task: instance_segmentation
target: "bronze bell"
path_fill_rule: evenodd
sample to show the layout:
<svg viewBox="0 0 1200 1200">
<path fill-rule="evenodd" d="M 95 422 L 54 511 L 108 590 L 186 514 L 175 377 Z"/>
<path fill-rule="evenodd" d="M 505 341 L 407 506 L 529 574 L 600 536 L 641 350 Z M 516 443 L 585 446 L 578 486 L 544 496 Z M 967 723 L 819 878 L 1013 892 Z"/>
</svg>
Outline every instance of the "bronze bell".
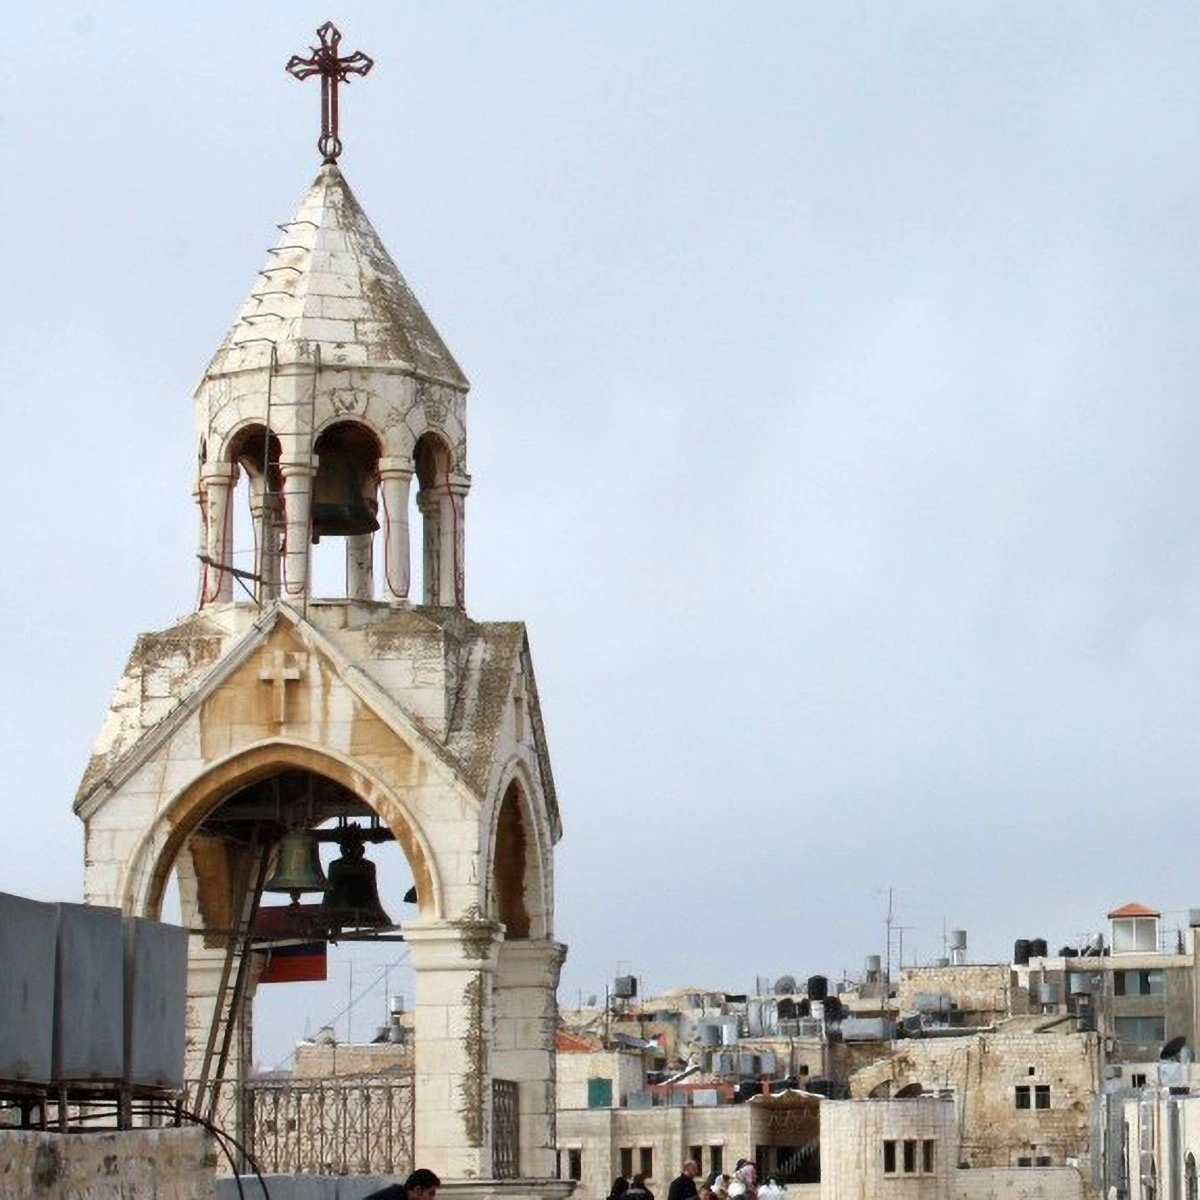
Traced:
<svg viewBox="0 0 1200 1200">
<path fill-rule="evenodd" d="M 321 450 L 313 485 L 311 512 L 313 543 L 318 542 L 321 536 L 348 536 L 373 532 L 379 529 L 373 474 L 363 468 L 360 456 L 340 446 L 334 445 Z"/>
<path fill-rule="evenodd" d="M 328 891 L 330 884 L 321 867 L 318 841 L 311 832 L 304 830 L 290 830 L 284 834 L 280 842 L 275 868 L 270 878 L 264 885 L 264 891 L 290 893 L 294 896 L 305 892 Z"/>
<path fill-rule="evenodd" d="M 375 865 L 365 858 L 363 837 L 358 826 L 351 824 L 340 837 L 342 855 L 329 864 L 329 889 L 326 893 L 322 908 L 331 925 L 344 929 L 381 929 L 393 927 L 393 923 L 380 902 L 377 889 Z"/>
</svg>

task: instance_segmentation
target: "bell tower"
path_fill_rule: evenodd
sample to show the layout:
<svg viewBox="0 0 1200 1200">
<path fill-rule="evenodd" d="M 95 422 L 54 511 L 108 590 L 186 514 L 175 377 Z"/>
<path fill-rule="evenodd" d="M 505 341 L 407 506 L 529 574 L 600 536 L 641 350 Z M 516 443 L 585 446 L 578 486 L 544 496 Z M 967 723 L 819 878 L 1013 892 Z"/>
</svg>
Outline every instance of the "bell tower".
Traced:
<svg viewBox="0 0 1200 1200">
<path fill-rule="evenodd" d="M 345 598 L 464 609 L 465 500 L 471 482 L 466 470 L 466 379 L 393 262 L 336 164 L 325 164 L 272 248 L 233 326 L 210 363 L 195 394 L 198 469 L 195 489 L 200 524 L 200 607 L 230 602 L 239 579 L 263 602 L 279 597 L 304 606 L 312 589 L 311 546 L 324 537 L 345 539 Z M 230 496 L 242 472 L 249 478 L 254 568 L 237 575 Z M 411 561 L 409 498 L 415 480 L 421 524 L 423 595 L 410 597 Z"/>
<path fill-rule="evenodd" d="M 188 1062 L 197 1107 L 242 1123 L 253 1104 L 222 1105 L 228 1090 L 253 1087 L 252 1001 L 263 958 L 254 934 L 262 891 L 328 891 L 296 917 L 317 938 L 402 937 L 415 971 L 413 1095 L 406 1129 L 392 1131 L 415 1165 L 431 1168 L 464 1197 L 496 1195 L 495 1179 L 522 1180 L 521 1195 L 562 1198 L 571 1190 L 554 1175 L 556 987 L 566 948 L 554 940 L 553 854 L 561 824 L 528 640 L 520 622 L 479 622 L 465 612 L 466 379 L 370 223 L 338 165 L 337 84 L 371 66 L 364 55 L 339 56 L 337 30 L 327 24 L 310 59 L 292 59 L 293 75 L 321 74 L 323 165 L 267 255 L 247 298 L 195 390 L 198 599 L 195 611 L 164 630 L 139 635 L 114 695 L 74 803 L 85 828 L 85 898 L 155 917 L 172 878 L 189 931 Z M 411 909 L 396 923 L 372 901 L 375 866 L 368 855 L 385 842 L 400 848 Z M 330 539 L 345 542 L 344 586 L 332 597 L 313 596 L 312 546 Z M 248 486 L 251 544 L 236 547 L 232 499 L 240 480 Z M 366 880 L 366 902 L 329 902 L 351 873 Z M 413 541 L 422 555 L 422 594 L 411 595 Z M 344 856 L 321 869 L 319 849 L 334 842 Z M 410 494 L 415 487 L 419 532 L 409 528 Z"/>
</svg>

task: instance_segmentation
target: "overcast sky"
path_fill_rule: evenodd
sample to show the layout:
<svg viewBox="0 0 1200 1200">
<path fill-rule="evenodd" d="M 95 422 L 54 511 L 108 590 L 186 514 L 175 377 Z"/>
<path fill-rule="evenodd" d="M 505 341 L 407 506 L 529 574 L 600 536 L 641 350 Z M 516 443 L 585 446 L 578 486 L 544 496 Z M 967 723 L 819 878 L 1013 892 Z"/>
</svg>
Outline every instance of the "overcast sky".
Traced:
<svg viewBox="0 0 1200 1200">
<path fill-rule="evenodd" d="M 1200 9 L 1196 5 L 671 3 L 115 4 L 8 4 L 3 88 L 3 504 L 7 585 L 1 591 L 0 888 L 43 898 L 80 898 L 83 845 L 71 798 L 134 637 L 189 612 L 195 592 L 191 390 L 316 168 L 317 88 L 282 71 L 329 16 L 377 68 L 343 95 L 344 173 L 471 381 L 467 596 L 472 616 L 527 621 L 566 830 L 557 857 L 558 936 L 570 944 L 562 998 L 601 991 L 620 965 L 655 989 L 688 982 L 740 991 L 760 975 L 852 972 L 883 946 L 887 886 L 895 885 L 906 962 L 940 955 L 943 926 L 968 929 L 972 958 L 1000 960 L 1019 936 L 1068 942 L 1132 898 L 1178 914 L 1200 901 L 1196 878 L 1200 617 Z M 337 949 L 329 987 L 296 990 L 260 1044 L 268 1059 L 347 994 L 350 953 Z"/>
</svg>

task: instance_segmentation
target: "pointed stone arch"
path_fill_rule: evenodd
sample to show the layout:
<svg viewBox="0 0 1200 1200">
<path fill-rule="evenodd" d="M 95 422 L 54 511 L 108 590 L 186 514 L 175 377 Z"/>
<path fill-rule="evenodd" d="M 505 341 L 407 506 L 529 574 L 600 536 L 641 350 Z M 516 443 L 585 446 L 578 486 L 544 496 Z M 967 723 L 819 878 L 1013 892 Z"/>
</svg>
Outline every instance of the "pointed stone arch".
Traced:
<svg viewBox="0 0 1200 1200">
<path fill-rule="evenodd" d="M 157 917 L 170 872 L 188 839 L 223 802 L 238 791 L 284 770 L 303 770 L 332 780 L 349 790 L 378 815 L 394 835 L 413 873 L 421 918 L 440 919 L 444 908 L 443 891 L 435 856 L 418 821 L 399 796 L 359 763 L 354 763 L 335 752 L 282 737 L 238 751 L 218 761 L 182 788 L 164 807 L 144 835 L 125 871 L 121 902 L 127 912 Z"/>
<path fill-rule="evenodd" d="M 502 782 L 489 815 L 485 860 L 487 865 L 485 898 L 487 916 L 505 925 L 507 940 L 545 939 L 553 936 L 553 911 L 550 896 L 550 838 L 534 802 L 536 791 L 525 764 L 515 759 L 501 775 Z"/>
</svg>

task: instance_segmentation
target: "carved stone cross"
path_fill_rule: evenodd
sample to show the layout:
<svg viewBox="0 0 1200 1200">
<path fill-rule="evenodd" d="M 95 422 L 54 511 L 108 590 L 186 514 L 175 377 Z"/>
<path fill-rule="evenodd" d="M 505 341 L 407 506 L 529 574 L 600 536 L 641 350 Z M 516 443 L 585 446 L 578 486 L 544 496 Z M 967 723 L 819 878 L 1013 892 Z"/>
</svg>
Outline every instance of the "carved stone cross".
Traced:
<svg viewBox="0 0 1200 1200">
<path fill-rule="evenodd" d="M 290 655 L 282 651 L 276 651 L 269 666 L 261 667 L 259 674 L 259 682 L 270 682 L 273 688 L 274 721 L 281 726 L 286 719 L 286 689 L 288 682 L 298 681 L 303 677 L 299 666 L 289 665 Z"/>
</svg>

